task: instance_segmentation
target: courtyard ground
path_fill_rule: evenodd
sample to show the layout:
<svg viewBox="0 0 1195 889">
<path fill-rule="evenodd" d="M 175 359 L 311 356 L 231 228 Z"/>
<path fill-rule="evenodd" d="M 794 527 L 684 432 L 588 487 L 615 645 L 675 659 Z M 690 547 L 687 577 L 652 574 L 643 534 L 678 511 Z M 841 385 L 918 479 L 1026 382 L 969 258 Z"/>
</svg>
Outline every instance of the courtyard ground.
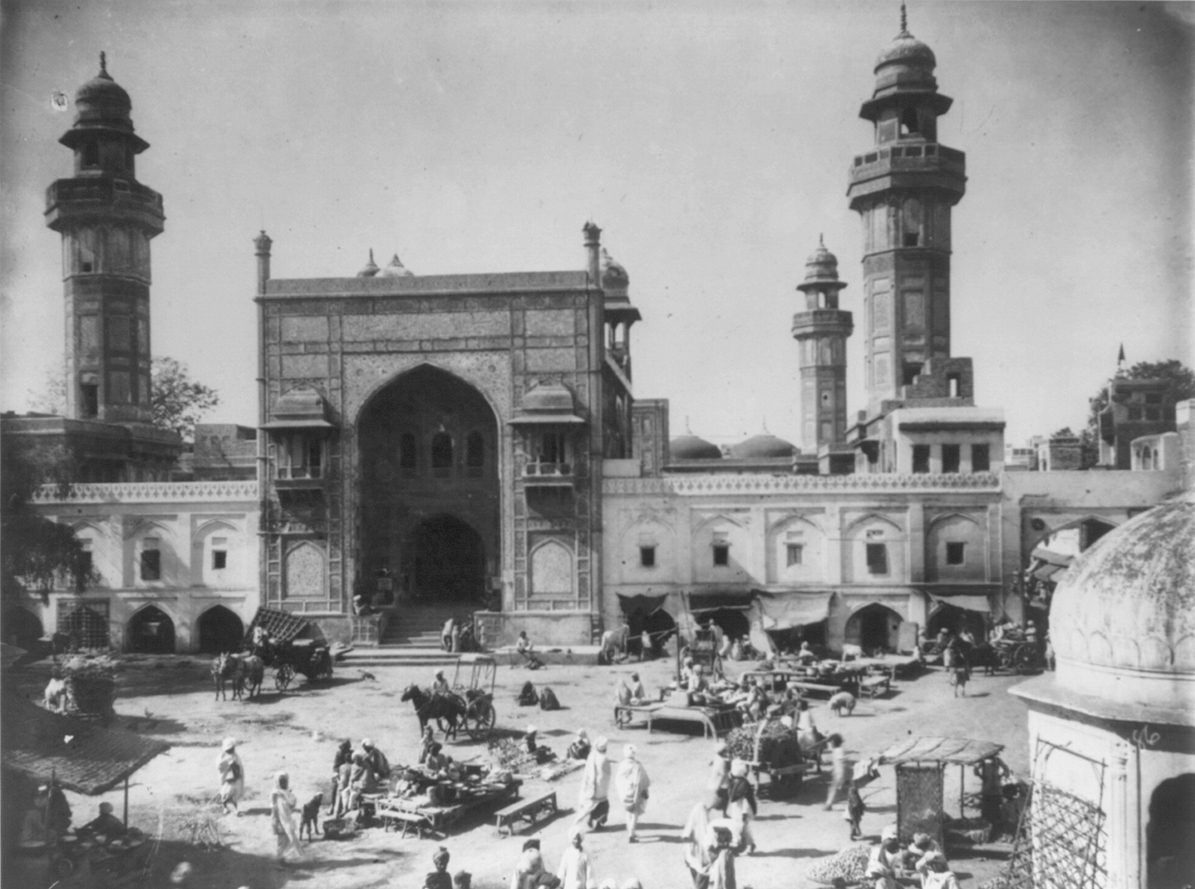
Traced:
<svg viewBox="0 0 1195 889">
<path fill-rule="evenodd" d="M 174 864 L 186 860 L 194 867 L 188 886 L 215 889 L 306 887 L 332 889 L 384 886 L 420 887 L 438 845 L 452 852 L 451 871 L 468 870 L 477 889 L 505 887 L 526 836 L 540 837 L 546 865 L 554 869 L 565 846 L 580 779 L 576 771 L 553 783 L 528 781 L 522 795 L 555 788 L 563 813 L 513 838 L 498 838 L 490 820 L 467 821 L 445 840 L 403 838 L 375 827 L 348 841 L 318 840 L 309 845 L 306 863 L 275 866 L 268 800 L 274 772 L 286 770 L 300 803 L 328 787 L 337 739 L 371 737 L 395 765 L 416 760 L 419 732 L 413 708 L 399 699 L 406 684 L 430 684 L 430 668 L 338 665 L 334 681 L 275 692 L 269 673 L 262 697 L 251 702 L 215 701 L 205 657 L 127 657 L 119 682 L 117 710 L 121 727 L 162 739 L 173 747 L 136 774 L 130 790 L 130 823 L 159 838 L 144 886 L 166 887 Z M 609 737 L 611 758 L 620 760 L 623 744 L 634 743 L 653 783 L 638 845 L 628 844 L 616 805 L 611 826 L 585 839 L 598 878 L 638 876 L 646 889 L 689 886 L 678 834 L 703 787 L 714 744 L 698 735 L 612 725 L 612 690 L 617 676 L 638 669 L 650 691 L 668 682 L 672 661 L 610 667 L 555 665 L 536 672 L 500 666 L 495 699 L 499 732 L 512 736 L 533 723 L 542 743 L 562 753 L 578 728 Z M 835 718 L 822 703 L 814 703 L 815 719 L 823 732 L 840 731 L 853 758 L 867 757 L 910 735 L 937 735 L 990 740 L 1005 744 L 1005 759 L 1018 778 L 1028 776 L 1026 708 L 1006 691 L 1022 677 L 976 675 L 965 698 L 954 699 L 944 673 L 932 671 L 899 683 L 885 699 L 860 701 L 852 716 Z M 739 886 L 760 888 L 815 886 L 803 878 L 811 863 L 848 845 L 841 801 L 832 812 L 823 811 L 827 778 L 814 776 L 791 801 L 762 801 L 755 829 L 759 852 L 737 860 Z M 248 781 L 241 817 L 220 816 L 213 800 L 218 786 L 215 764 L 222 738 L 237 737 Z M 882 777 L 865 788 L 864 834 L 873 841 L 896 816 L 893 768 L 882 767 Z M 1000 871 L 1004 863 L 991 855 L 952 856 L 963 885 L 975 885 Z M 526 680 L 553 688 L 564 708 L 553 713 L 517 706 L 516 694 Z M 48 662 L 7 672 L 5 683 L 38 700 L 49 675 Z M 70 796 L 76 826 L 91 819 L 105 798 L 121 813 L 121 791 L 97 798 Z M 447 746 L 455 759 L 485 761 L 486 745 L 465 740 Z M 958 767 L 947 769 L 947 811 L 957 810 Z M 204 852 L 192 841 L 218 835 L 221 847 Z M 84 873 L 60 886 L 98 884 Z M 977 781 L 968 775 L 967 792 L 977 790 Z M 750 666 L 731 664 L 731 676 Z"/>
</svg>

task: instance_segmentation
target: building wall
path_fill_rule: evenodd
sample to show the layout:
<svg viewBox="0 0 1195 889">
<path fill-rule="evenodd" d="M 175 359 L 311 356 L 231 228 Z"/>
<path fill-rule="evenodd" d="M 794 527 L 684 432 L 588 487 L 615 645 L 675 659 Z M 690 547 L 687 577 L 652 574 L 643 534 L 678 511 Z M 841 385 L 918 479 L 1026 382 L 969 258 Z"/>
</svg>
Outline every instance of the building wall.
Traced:
<svg viewBox="0 0 1195 889">
<path fill-rule="evenodd" d="M 98 581 L 82 594 L 63 589 L 52 592 L 46 605 L 33 595 L 19 605 L 40 619 L 46 635 L 55 632 L 63 618 L 80 605 L 92 605 L 107 613 L 110 644 L 120 650 L 129 647 L 131 619 L 149 605 L 164 611 L 172 623 L 177 652 L 199 650 L 198 619 L 213 607 L 224 606 L 247 626 L 260 604 L 257 587 L 258 531 L 257 486 L 254 481 L 97 484 L 74 484 L 70 498 L 58 501 L 54 487 L 43 488 L 36 501 L 37 512 L 52 520 L 71 525 L 90 550 Z M 141 556 L 148 548 L 159 551 L 160 579 L 144 579 Z"/>
</svg>

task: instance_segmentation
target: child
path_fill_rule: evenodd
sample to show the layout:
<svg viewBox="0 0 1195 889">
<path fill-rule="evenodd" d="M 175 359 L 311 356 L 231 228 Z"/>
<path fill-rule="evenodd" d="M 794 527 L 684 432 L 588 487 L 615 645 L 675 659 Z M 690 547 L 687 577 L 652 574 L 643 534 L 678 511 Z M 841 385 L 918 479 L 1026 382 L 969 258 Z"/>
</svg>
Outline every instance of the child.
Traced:
<svg viewBox="0 0 1195 889">
<path fill-rule="evenodd" d="M 954 688 L 954 696 L 958 697 L 961 691 L 962 696 L 966 696 L 965 688 L 970 676 L 970 667 L 966 657 L 960 652 L 956 654 L 952 669 L 951 683 Z"/>
<path fill-rule="evenodd" d="M 860 794 L 855 780 L 851 780 L 848 786 L 847 803 L 845 817 L 851 826 L 850 839 L 855 840 L 861 838 L 861 819 L 866 811 L 866 807 Z"/>
<path fill-rule="evenodd" d="M 440 847 L 438 851 L 433 857 L 433 862 L 436 869 L 435 872 L 427 874 L 424 885 L 424 889 L 453 889 L 453 880 L 447 871 L 450 855 L 446 847 Z"/>
</svg>

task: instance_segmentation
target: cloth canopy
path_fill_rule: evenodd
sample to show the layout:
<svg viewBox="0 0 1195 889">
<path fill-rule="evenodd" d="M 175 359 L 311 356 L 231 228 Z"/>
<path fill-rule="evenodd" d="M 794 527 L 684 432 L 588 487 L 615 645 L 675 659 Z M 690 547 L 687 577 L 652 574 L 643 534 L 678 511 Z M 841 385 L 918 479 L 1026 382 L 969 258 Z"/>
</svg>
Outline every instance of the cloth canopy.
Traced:
<svg viewBox="0 0 1195 889">
<path fill-rule="evenodd" d="M 689 593 L 689 612 L 694 613 L 700 613 L 726 609 L 735 610 L 750 610 L 752 602 L 751 593 L 743 591 L 719 590 L 715 591 L 694 591 Z"/>
<path fill-rule="evenodd" d="M 259 626 L 265 630 L 274 642 L 287 642 L 292 640 L 308 629 L 310 621 L 298 614 L 263 607 L 259 607 L 246 632 L 247 637 L 251 637 L 254 629 Z"/>
<path fill-rule="evenodd" d="M 618 594 L 621 611 L 628 616 L 640 615 L 646 617 L 658 611 L 663 605 L 667 597 L 666 594 L 656 595 L 629 595 Z"/>
<path fill-rule="evenodd" d="M 880 762 L 886 764 L 898 764 L 908 762 L 939 762 L 972 765 L 997 755 L 1004 749 L 1003 745 L 992 742 L 953 738 L 929 737 L 919 737 L 904 739 L 880 753 Z"/>
<path fill-rule="evenodd" d="M 982 613 L 991 613 L 991 607 L 989 599 L 986 595 L 969 594 L 942 595 L 929 592 L 930 599 L 939 604 L 948 604 L 966 610 Z"/>
<path fill-rule="evenodd" d="M 761 613 L 761 622 L 764 630 L 782 630 L 819 622 L 825 620 L 828 616 L 832 592 L 772 592 L 761 590 L 754 590 Z"/>
</svg>

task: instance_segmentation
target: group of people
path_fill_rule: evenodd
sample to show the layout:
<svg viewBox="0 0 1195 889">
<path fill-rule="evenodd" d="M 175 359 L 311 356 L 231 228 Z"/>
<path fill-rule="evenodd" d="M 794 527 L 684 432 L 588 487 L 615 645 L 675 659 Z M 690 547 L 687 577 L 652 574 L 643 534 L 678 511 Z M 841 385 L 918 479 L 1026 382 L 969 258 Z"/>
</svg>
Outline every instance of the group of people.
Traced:
<svg viewBox="0 0 1195 889">
<path fill-rule="evenodd" d="M 275 774 L 271 795 L 271 815 L 273 831 L 277 840 L 276 859 L 283 864 L 288 853 L 300 859 L 306 857 L 299 836 L 299 827 L 296 820 L 300 807 L 291 788 L 288 773 L 281 771 Z M 236 738 L 228 737 L 223 740 L 221 750 L 216 763 L 220 784 L 218 799 L 226 814 L 240 815 L 239 804 L 245 793 L 245 768 L 237 749 Z"/>
<path fill-rule="evenodd" d="M 896 825 L 890 825 L 883 830 L 880 841 L 871 851 L 865 873 L 867 880 L 877 889 L 897 889 L 899 877 L 919 876 L 922 889 L 959 889 L 959 883 L 938 843 L 927 834 L 922 833 L 914 834 L 912 842 L 908 847 L 902 847 Z"/>
<path fill-rule="evenodd" d="M 594 740 L 586 758 L 578 800 L 578 813 L 573 826 L 578 829 L 583 825 L 591 830 L 598 830 L 606 824 L 610 814 L 611 780 L 614 766 L 607 754 L 609 741 L 603 736 Z M 638 758 L 636 746 L 629 744 L 623 747 L 623 757 L 614 776 L 616 799 L 624 811 L 629 843 L 637 842 L 637 821 L 645 810 L 649 795 L 650 779 L 645 768 Z M 588 736 L 579 732 L 577 744 L 588 743 Z M 570 746 L 570 756 L 575 751 Z"/>
<path fill-rule="evenodd" d="M 643 889 L 637 878 L 627 878 L 620 884 L 613 878 L 607 878 L 598 883 L 593 865 L 585 849 L 583 832 L 576 824 L 569 831 L 569 845 L 562 853 L 558 867 L 554 874 L 545 864 L 542 853 L 540 840 L 532 838 L 525 841 L 509 883 L 509 889 L 587 889 Z M 426 887 L 426 889 L 438 889 L 438 887 Z"/>
<path fill-rule="evenodd" d="M 351 741 L 346 739 L 339 743 L 334 759 L 329 808 L 327 814 L 334 817 L 339 817 L 357 809 L 363 794 L 380 793 L 391 776 L 391 766 L 386 756 L 370 738 L 363 738 L 358 749 L 354 751 Z"/>
</svg>

